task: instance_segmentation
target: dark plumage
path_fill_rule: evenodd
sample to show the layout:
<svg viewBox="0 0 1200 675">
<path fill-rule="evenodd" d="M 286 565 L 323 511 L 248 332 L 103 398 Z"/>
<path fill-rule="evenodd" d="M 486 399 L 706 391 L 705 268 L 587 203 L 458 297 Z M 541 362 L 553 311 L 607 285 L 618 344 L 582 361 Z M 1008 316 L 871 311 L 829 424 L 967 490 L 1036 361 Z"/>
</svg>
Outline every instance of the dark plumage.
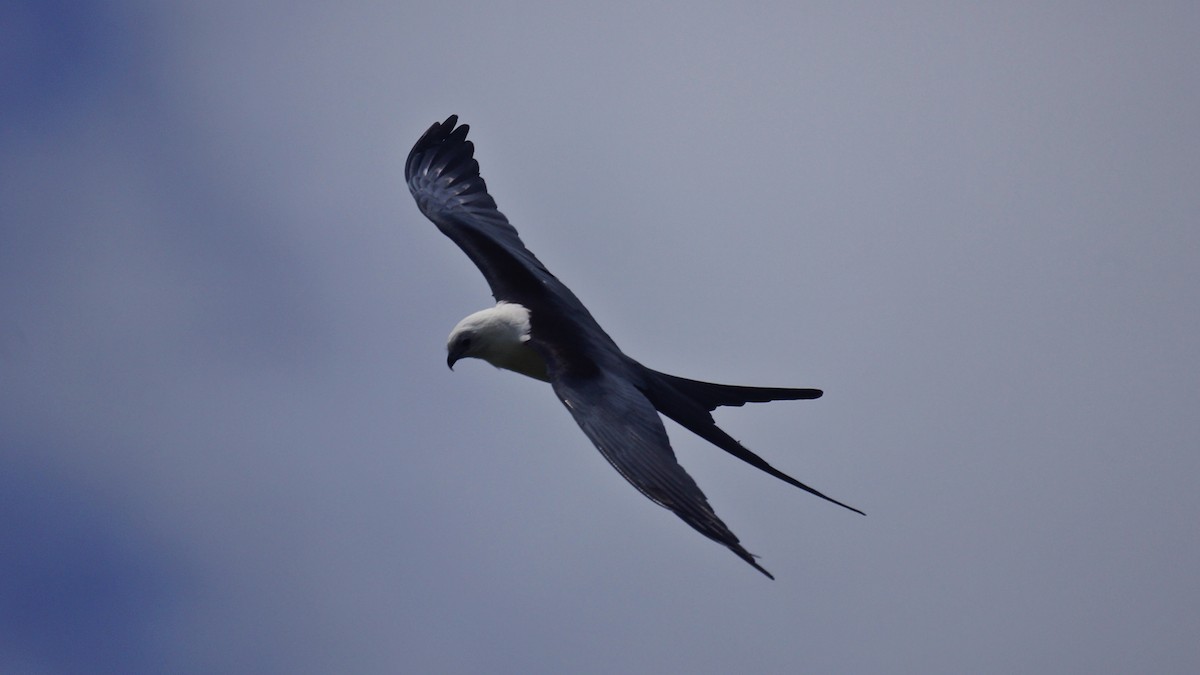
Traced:
<svg viewBox="0 0 1200 675">
<path fill-rule="evenodd" d="M 434 125 L 415 143 L 404 168 L 408 185 L 421 211 L 478 266 L 500 306 L 465 319 L 450 337 L 450 365 L 461 356 L 479 356 L 498 366 L 547 380 L 587 436 L 619 473 L 644 495 L 667 508 L 704 535 L 724 545 L 768 577 L 773 578 L 718 517 L 695 482 L 677 462 L 658 412 L 736 457 L 807 492 L 857 513 L 863 512 L 831 498 L 772 467 L 716 426 L 710 412 L 717 407 L 776 400 L 814 399 L 823 393 L 817 389 L 745 387 L 701 382 L 660 373 L 645 367 L 623 353 L 578 299 L 527 248 L 488 192 L 467 137 L 468 125 L 456 126 L 456 115 Z"/>
</svg>

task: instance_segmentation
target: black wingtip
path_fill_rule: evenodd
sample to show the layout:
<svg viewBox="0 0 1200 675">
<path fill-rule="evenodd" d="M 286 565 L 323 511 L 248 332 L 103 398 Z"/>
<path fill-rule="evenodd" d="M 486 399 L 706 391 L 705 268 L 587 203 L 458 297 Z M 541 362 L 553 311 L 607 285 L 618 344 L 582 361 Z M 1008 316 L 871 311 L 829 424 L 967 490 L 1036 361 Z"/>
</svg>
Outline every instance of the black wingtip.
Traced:
<svg viewBox="0 0 1200 675">
<path fill-rule="evenodd" d="M 450 115 L 445 121 L 433 123 L 416 142 L 410 151 L 405 164 L 405 172 L 406 180 L 411 179 L 418 170 L 418 159 L 424 155 L 432 148 L 449 146 L 460 149 L 469 130 L 469 125 L 465 124 L 457 127 L 458 115 Z M 427 156 L 431 161 L 433 156 Z M 456 141 L 451 144 L 447 141 Z"/>
<path fill-rule="evenodd" d="M 433 123 L 420 138 L 416 144 L 417 147 L 426 148 L 440 143 L 446 139 L 456 127 L 458 119 L 457 114 L 451 114 L 445 121 Z M 466 128 L 467 124 L 462 127 Z"/>
<path fill-rule="evenodd" d="M 426 133 L 426 137 L 437 132 L 437 135 L 444 137 L 457 125 L 458 118 L 457 114 L 451 114 L 444 122 L 438 123 L 435 122 Z"/>
</svg>

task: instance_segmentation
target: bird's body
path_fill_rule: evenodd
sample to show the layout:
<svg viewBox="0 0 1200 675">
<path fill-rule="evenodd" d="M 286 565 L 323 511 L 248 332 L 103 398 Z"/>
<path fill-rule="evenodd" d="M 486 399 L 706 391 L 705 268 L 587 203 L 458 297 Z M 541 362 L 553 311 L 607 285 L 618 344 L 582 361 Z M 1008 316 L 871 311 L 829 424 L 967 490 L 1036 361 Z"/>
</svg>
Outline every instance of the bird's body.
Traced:
<svg viewBox="0 0 1200 675">
<path fill-rule="evenodd" d="M 468 127 L 453 117 L 434 125 L 417 141 L 406 162 L 406 181 L 421 211 L 453 240 L 482 271 L 498 304 L 464 318 L 448 338 L 448 365 L 464 357 L 480 358 L 496 366 L 548 382 L 580 427 L 617 471 L 647 497 L 670 510 L 698 531 L 722 544 L 772 579 L 714 512 L 701 490 L 675 459 L 659 412 L 745 462 L 808 492 L 858 513 L 862 512 L 830 498 L 775 469 L 717 427 L 710 412 L 718 406 L 739 406 L 749 402 L 807 399 L 821 397 L 821 390 L 723 385 L 680 378 L 649 369 L 625 354 L 599 325 L 583 304 L 528 250 L 487 191 L 467 135 Z"/>
</svg>

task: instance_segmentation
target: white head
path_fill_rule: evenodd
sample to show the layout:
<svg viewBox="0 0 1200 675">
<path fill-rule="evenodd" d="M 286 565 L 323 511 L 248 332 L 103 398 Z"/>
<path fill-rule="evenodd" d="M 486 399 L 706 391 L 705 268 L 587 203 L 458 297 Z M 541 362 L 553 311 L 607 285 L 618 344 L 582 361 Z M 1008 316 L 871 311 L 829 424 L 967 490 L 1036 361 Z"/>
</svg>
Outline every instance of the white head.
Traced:
<svg viewBox="0 0 1200 675">
<path fill-rule="evenodd" d="M 447 343 L 447 364 L 451 369 L 459 359 L 467 357 L 483 359 L 498 368 L 508 369 L 537 379 L 549 381 L 544 360 L 528 344 L 531 327 L 529 311 L 522 305 L 501 301 L 495 306 L 472 314 L 461 320 L 450 333 Z"/>
</svg>

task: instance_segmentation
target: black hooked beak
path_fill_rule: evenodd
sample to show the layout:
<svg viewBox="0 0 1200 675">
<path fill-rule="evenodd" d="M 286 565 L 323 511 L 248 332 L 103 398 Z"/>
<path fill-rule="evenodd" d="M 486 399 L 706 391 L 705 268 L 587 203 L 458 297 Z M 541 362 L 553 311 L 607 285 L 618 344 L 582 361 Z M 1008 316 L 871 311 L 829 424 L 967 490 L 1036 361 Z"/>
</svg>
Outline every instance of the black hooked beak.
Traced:
<svg viewBox="0 0 1200 675">
<path fill-rule="evenodd" d="M 466 346 L 463 342 L 458 342 L 448 348 L 447 364 L 450 370 L 453 370 L 455 363 L 466 353 Z"/>
</svg>

